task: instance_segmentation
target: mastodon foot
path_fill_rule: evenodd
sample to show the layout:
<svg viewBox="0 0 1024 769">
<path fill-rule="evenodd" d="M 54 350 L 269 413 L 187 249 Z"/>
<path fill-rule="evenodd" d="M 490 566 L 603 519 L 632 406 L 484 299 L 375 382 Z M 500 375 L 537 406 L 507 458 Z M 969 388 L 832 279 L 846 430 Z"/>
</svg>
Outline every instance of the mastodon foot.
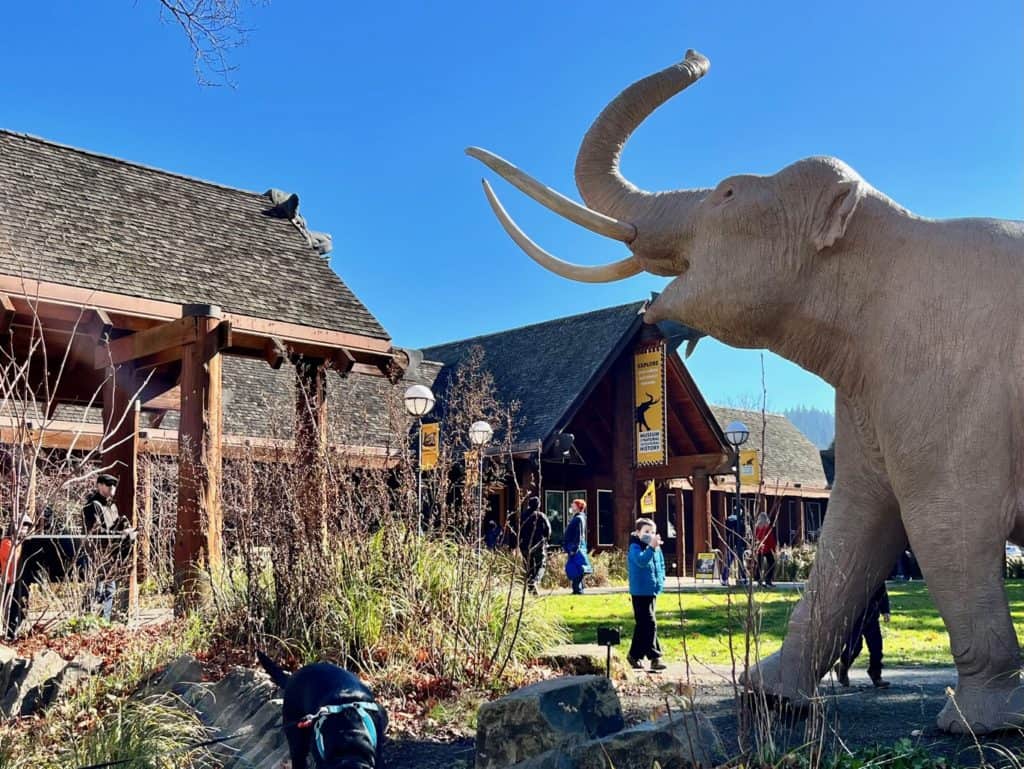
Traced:
<svg viewBox="0 0 1024 769">
<path fill-rule="evenodd" d="M 947 701 L 937 719 L 939 729 L 956 734 L 972 733 L 977 735 L 1024 727 L 1024 687 L 1017 685 L 1010 686 L 980 685 L 973 683 L 958 685 L 955 692 L 947 688 Z"/>
<path fill-rule="evenodd" d="M 783 665 L 782 660 L 783 650 L 770 655 L 751 667 L 748 672 L 741 676 L 740 683 L 767 697 L 770 697 L 795 707 L 802 707 L 807 705 L 816 692 L 816 681 L 812 682 L 802 670 L 803 665 Z"/>
</svg>

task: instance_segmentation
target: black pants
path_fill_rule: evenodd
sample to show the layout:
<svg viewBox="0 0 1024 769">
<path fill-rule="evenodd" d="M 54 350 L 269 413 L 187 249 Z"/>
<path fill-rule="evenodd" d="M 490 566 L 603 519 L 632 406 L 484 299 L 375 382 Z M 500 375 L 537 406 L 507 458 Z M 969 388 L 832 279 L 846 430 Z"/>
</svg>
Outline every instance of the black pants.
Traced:
<svg viewBox="0 0 1024 769">
<path fill-rule="evenodd" d="M 646 657 L 653 661 L 658 659 L 663 655 L 657 635 L 657 626 L 655 608 L 656 596 L 631 596 L 633 610 L 635 622 L 635 627 L 630 648 L 629 655 L 632 659 L 640 660 Z"/>
<path fill-rule="evenodd" d="M 545 572 L 546 556 L 546 549 L 542 544 L 527 551 L 522 552 L 526 566 L 526 577 L 527 587 L 531 592 L 535 592 L 542 580 Z"/>
<path fill-rule="evenodd" d="M 856 625 L 846 639 L 840 658 L 840 663 L 848 670 L 862 650 L 864 642 L 868 646 L 869 656 L 868 674 L 873 680 L 881 676 L 883 652 L 883 645 L 878 612 L 874 611 L 868 614 L 860 625 Z"/>
<path fill-rule="evenodd" d="M 774 552 L 769 551 L 760 555 L 758 559 L 758 582 L 768 585 L 772 585 L 774 581 L 775 566 L 776 560 Z"/>
<path fill-rule="evenodd" d="M 29 593 L 29 585 L 27 581 L 23 579 L 19 579 L 11 586 L 9 586 L 13 593 L 7 625 L 5 629 L 6 636 L 10 639 L 14 637 L 27 612 Z"/>
</svg>

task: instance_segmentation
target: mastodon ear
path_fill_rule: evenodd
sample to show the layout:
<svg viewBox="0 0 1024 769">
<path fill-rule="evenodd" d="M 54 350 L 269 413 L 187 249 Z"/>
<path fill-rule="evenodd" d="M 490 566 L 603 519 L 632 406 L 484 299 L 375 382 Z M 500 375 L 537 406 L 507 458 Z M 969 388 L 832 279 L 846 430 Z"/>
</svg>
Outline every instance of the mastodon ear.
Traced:
<svg viewBox="0 0 1024 769">
<path fill-rule="evenodd" d="M 849 222 L 863 194 L 863 188 L 859 181 L 853 180 L 833 183 L 819 201 L 819 207 L 815 214 L 813 236 L 814 247 L 819 251 L 832 246 L 844 236 Z"/>
</svg>

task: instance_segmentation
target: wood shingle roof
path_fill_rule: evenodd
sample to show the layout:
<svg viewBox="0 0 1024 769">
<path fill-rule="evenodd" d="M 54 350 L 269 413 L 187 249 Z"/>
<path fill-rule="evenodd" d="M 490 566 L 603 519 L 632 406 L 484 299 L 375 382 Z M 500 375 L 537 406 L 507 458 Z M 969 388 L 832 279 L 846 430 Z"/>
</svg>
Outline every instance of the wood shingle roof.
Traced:
<svg viewBox="0 0 1024 769">
<path fill-rule="evenodd" d="M 805 488 L 826 489 L 827 484 L 819 450 L 791 421 L 781 414 L 767 413 L 762 420 L 762 412 L 718 406 L 711 406 L 712 411 L 723 431 L 732 420 L 739 420 L 746 424 L 750 432 L 748 440 L 743 449 L 762 450 L 762 436 L 764 440 L 764 450 L 762 458 L 763 471 L 768 493 L 777 484 L 789 485 L 800 484 Z"/>
<path fill-rule="evenodd" d="M 315 250 L 302 227 L 293 220 L 267 215 L 273 205 L 266 195 L 225 187 L 0 129 L 0 272 L 9 275 L 175 303 L 216 303 L 227 312 L 387 340 L 387 332 Z"/>
</svg>

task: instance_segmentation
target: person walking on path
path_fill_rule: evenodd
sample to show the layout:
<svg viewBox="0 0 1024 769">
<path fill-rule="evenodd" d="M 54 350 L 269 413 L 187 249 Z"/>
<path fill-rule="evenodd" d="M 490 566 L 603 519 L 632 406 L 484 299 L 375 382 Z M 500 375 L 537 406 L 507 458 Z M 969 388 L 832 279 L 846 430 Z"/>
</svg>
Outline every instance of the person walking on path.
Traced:
<svg viewBox="0 0 1024 769">
<path fill-rule="evenodd" d="M 777 548 L 777 539 L 772 525 L 766 512 L 761 512 L 758 517 L 755 529 L 755 537 L 757 557 L 758 584 L 769 588 L 774 587 L 775 557 L 775 552 Z"/>
<path fill-rule="evenodd" d="M 887 624 L 891 619 L 889 599 L 884 581 L 870 599 L 865 609 L 854 623 L 847 637 L 835 670 L 838 682 L 844 687 L 850 686 L 849 670 L 866 642 L 869 653 L 868 675 L 876 688 L 887 688 L 890 684 L 882 678 L 883 643 L 879 621 L 881 616 Z"/>
<path fill-rule="evenodd" d="M 573 515 L 565 531 L 563 539 L 563 550 L 567 553 L 566 574 L 572 585 L 573 594 L 583 594 L 586 574 L 592 571 L 587 549 L 586 530 L 586 502 L 581 499 L 574 499 L 571 504 L 570 511 Z"/>
<path fill-rule="evenodd" d="M 550 521 L 541 509 L 540 499 L 536 496 L 532 496 L 527 499 L 526 507 L 520 526 L 518 544 L 526 566 L 526 580 L 527 588 L 531 594 L 536 595 L 538 586 L 542 580 L 545 571 L 546 553 L 551 531 Z"/>
<path fill-rule="evenodd" d="M 742 510 L 737 510 L 735 506 L 726 520 L 726 543 L 725 566 L 722 571 L 721 579 L 722 585 L 728 585 L 733 562 L 737 564 L 738 574 L 737 585 L 747 585 L 747 574 L 744 565 L 744 553 L 747 548 L 747 544 L 745 540 L 745 527 L 743 519 Z"/>
<path fill-rule="evenodd" d="M 128 519 L 120 514 L 114 499 L 118 482 L 116 477 L 102 472 L 97 477 L 94 491 L 89 494 L 83 509 L 84 530 L 87 535 L 102 535 L 123 534 L 133 538 L 134 532 Z M 109 573 L 117 564 L 117 559 L 112 557 L 118 547 L 110 542 L 90 543 L 87 538 L 82 561 L 83 567 L 91 566 L 96 570 L 93 602 L 99 604 L 101 617 L 108 622 L 111 618 L 118 581 Z M 91 604 L 87 609 L 87 614 L 92 608 Z"/>
<path fill-rule="evenodd" d="M 635 623 L 635 627 L 627 660 L 633 668 L 640 669 L 645 656 L 651 661 L 650 670 L 655 671 L 665 670 L 666 666 L 661 660 L 662 652 L 657 635 L 656 608 L 656 597 L 662 592 L 665 581 L 665 563 L 661 547 L 663 539 L 657 534 L 655 522 L 648 518 L 641 518 L 636 521 L 635 530 L 631 536 L 627 559 L 628 565 L 629 587 Z"/>
</svg>

